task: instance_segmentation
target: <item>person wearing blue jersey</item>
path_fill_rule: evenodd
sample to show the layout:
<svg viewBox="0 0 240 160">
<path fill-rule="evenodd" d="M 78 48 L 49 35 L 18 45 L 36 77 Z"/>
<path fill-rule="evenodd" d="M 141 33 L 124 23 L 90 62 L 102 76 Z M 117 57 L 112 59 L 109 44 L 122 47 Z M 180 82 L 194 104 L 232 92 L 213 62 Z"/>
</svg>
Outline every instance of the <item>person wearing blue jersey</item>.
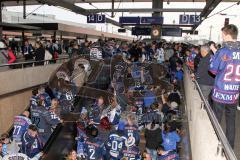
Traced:
<svg viewBox="0 0 240 160">
<path fill-rule="evenodd" d="M 36 107 L 37 105 L 37 101 L 39 97 L 38 96 L 38 89 L 33 89 L 32 92 L 32 97 L 30 99 L 30 105 L 29 103 L 30 107 L 30 112 L 31 110 L 31 109 Z"/>
<path fill-rule="evenodd" d="M 165 147 L 159 146 L 158 151 L 158 156 L 157 160 L 179 160 L 179 156 L 176 151 L 165 151 L 164 148 Z"/>
<path fill-rule="evenodd" d="M 169 122 L 165 124 L 165 130 L 162 131 L 162 139 L 163 141 L 162 146 L 164 147 L 165 151 L 176 151 L 177 149 L 177 143 L 179 143 L 181 139 L 179 135 L 176 130 L 177 130 L 177 127 L 175 122 Z"/>
<path fill-rule="evenodd" d="M 51 105 L 51 106 L 49 110 L 50 114 L 52 120 L 61 121 L 60 117 L 59 104 L 58 100 L 55 98 L 53 100 L 52 98 Z M 58 124 L 54 125 L 53 124 L 52 129 L 55 129 L 57 125 Z"/>
<path fill-rule="evenodd" d="M 139 148 L 137 146 L 133 145 L 134 146 L 129 146 L 127 147 L 125 146 L 122 151 L 123 154 L 123 158 L 121 159 L 130 160 L 141 160 L 141 154 Z"/>
<path fill-rule="evenodd" d="M 28 129 L 23 135 L 21 140 L 22 142 L 21 153 L 23 153 L 27 155 L 28 157 L 32 158 L 41 152 L 41 151 L 43 147 L 43 146 L 38 136 L 38 130 L 37 126 L 33 125 L 30 125 Z"/>
<path fill-rule="evenodd" d="M 155 101 L 156 103 L 156 95 L 155 95 L 153 87 L 149 88 L 151 89 L 145 91 L 144 96 L 144 107 L 150 107 Z"/>
<path fill-rule="evenodd" d="M 234 147 L 235 135 L 235 123 L 236 111 L 239 98 L 240 84 L 240 42 L 237 41 L 238 33 L 238 28 L 234 25 L 227 25 L 222 28 L 223 48 L 219 49 L 214 55 L 211 59 L 210 68 L 209 66 L 209 71 L 215 75 L 216 75 L 212 93 L 213 109 L 217 118 L 220 123 L 222 118 L 222 116 L 225 109 L 226 129 L 226 136 L 231 146 Z"/>
<path fill-rule="evenodd" d="M 109 134 L 108 140 L 106 144 L 106 146 L 108 157 L 109 160 L 118 160 L 122 158 L 123 157 L 123 153 L 122 151 L 124 147 L 125 147 L 127 142 L 127 138 L 124 136 L 125 122 L 121 121 L 120 121 L 118 125 L 118 129 L 115 131 Z"/>
<path fill-rule="evenodd" d="M 24 111 L 21 115 L 17 116 L 14 117 L 14 121 L 13 124 L 14 128 L 12 136 L 13 140 L 16 141 L 17 144 L 21 145 L 21 138 L 24 133 L 25 133 L 29 126 L 30 125 L 32 124 L 31 120 L 29 118 L 29 113 L 28 111 Z"/>
<path fill-rule="evenodd" d="M 77 144 L 77 156 L 80 158 L 85 158 L 84 151 L 84 141 L 85 141 L 87 137 L 86 132 L 86 128 L 88 124 L 88 111 L 84 108 L 86 107 L 83 107 L 80 115 L 80 118 L 77 124 L 77 138 L 76 136 Z"/>
<path fill-rule="evenodd" d="M 44 106 L 46 109 L 49 109 L 51 105 L 51 98 L 48 94 L 48 93 L 45 92 L 45 90 L 44 86 L 40 86 L 38 90 L 38 96 L 40 97 L 44 97 L 44 103 L 45 101 Z"/>
<path fill-rule="evenodd" d="M 86 160 L 103 160 L 106 153 L 106 150 L 104 142 L 98 138 L 97 139 L 98 133 L 98 129 L 92 125 L 89 125 L 86 129 L 87 134 L 88 138 L 84 141 L 83 146 Z"/>
<path fill-rule="evenodd" d="M 139 132 L 138 127 L 135 123 L 136 119 L 135 119 L 134 115 L 130 114 L 127 117 L 127 124 L 125 126 L 124 133 L 125 137 L 129 138 L 128 139 L 128 143 L 131 143 L 133 146 L 133 144 L 138 145 L 140 141 L 140 132 L 139 134 L 140 130 Z"/>
<path fill-rule="evenodd" d="M 44 145 L 46 145 L 45 144 L 52 133 L 52 132 L 51 128 L 62 122 L 58 119 L 52 119 L 51 114 L 44 106 L 44 99 L 39 99 L 38 104 L 38 106 L 34 109 L 32 109 L 31 115 L 31 119 L 34 125 L 35 124 L 38 128 L 39 137 L 41 138 L 41 139 Z"/>
<path fill-rule="evenodd" d="M 97 101 L 90 109 L 89 114 L 89 118 L 92 124 L 94 124 L 98 125 L 100 123 L 101 115 L 102 112 L 105 107 L 104 100 L 104 99 L 101 95 L 97 100 Z"/>
</svg>

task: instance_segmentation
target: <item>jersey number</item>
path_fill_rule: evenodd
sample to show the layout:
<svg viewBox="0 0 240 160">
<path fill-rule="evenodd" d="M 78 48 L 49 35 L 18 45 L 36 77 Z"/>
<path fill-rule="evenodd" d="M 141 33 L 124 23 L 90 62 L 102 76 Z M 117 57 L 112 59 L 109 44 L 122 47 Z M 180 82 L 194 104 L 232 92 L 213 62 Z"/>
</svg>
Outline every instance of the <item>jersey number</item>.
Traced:
<svg viewBox="0 0 240 160">
<path fill-rule="evenodd" d="M 89 151 L 91 155 L 90 154 L 90 159 L 93 160 L 95 159 L 95 155 L 94 157 L 95 153 L 95 150 L 93 149 L 89 149 Z"/>
<path fill-rule="evenodd" d="M 14 135 L 18 135 L 21 129 L 21 126 L 14 126 L 13 136 Z"/>
<path fill-rule="evenodd" d="M 34 124 L 38 127 L 39 127 L 40 119 L 41 118 L 36 117 L 32 117 L 33 123 Z"/>
<path fill-rule="evenodd" d="M 121 149 L 122 147 L 122 142 L 119 143 L 119 145 L 117 141 L 112 141 L 112 150 L 116 151 L 117 150 L 119 149 L 117 148 Z"/>
<path fill-rule="evenodd" d="M 240 82 L 240 65 L 236 65 L 230 64 L 227 66 L 227 68 L 226 72 L 224 76 L 224 81 L 233 82 Z"/>
</svg>

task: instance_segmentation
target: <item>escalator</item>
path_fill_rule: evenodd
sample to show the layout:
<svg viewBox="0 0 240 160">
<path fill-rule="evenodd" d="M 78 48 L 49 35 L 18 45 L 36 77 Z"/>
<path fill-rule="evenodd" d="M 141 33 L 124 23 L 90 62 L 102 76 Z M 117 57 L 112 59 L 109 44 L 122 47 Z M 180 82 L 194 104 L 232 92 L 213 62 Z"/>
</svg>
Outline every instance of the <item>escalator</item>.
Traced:
<svg viewBox="0 0 240 160">
<path fill-rule="evenodd" d="M 57 126 L 50 138 L 45 146 L 43 150 L 44 154 L 42 158 L 42 159 L 47 160 L 61 160 L 65 158 L 66 156 L 71 150 L 76 148 L 76 143 L 75 138 L 77 135 L 77 131 L 76 122 L 79 117 L 79 114 L 70 113 L 68 114 L 62 115 L 63 119 L 65 122 L 64 123 Z"/>
</svg>

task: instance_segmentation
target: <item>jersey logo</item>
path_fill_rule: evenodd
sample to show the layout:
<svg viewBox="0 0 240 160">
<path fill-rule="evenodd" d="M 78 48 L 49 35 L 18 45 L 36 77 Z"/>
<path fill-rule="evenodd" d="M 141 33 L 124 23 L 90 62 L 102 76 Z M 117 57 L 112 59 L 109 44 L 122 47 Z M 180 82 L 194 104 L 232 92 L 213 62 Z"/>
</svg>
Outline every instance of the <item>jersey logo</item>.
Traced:
<svg viewBox="0 0 240 160">
<path fill-rule="evenodd" d="M 222 58 L 222 61 L 228 61 L 232 59 L 230 58 L 229 58 L 225 53 Z"/>
</svg>

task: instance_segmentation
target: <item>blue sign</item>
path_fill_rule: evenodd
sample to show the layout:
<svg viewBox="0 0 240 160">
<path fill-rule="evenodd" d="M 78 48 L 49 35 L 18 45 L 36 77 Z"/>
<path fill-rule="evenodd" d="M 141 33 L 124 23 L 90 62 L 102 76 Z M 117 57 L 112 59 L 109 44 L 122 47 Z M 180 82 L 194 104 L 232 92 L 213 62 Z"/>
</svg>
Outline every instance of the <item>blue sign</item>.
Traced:
<svg viewBox="0 0 240 160">
<path fill-rule="evenodd" d="M 200 23 L 201 19 L 200 15 L 190 15 L 189 18 L 190 16 L 189 23 L 192 24 L 196 24 Z"/>
<path fill-rule="evenodd" d="M 140 24 L 140 17 L 119 17 L 119 23 L 124 24 Z"/>
<path fill-rule="evenodd" d="M 179 22 L 179 24 L 189 24 L 189 15 L 180 15 Z"/>
<path fill-rule="evenodd" d="M 151 28 L 147 28 L 133 27 L 132 30 L 132 35 L 138 35 L 136 36 L 141 35 L 151 35 Z"/>
<path fill-rule="evenodd" d="M 196 24 L 200 23 L 201 19 L 200 15 L 180 15 L 179 20 L 179 24 Z"/>
<path fill-rule="evenodd" d="M 106 18 L 105 15 L 93 14 L 89 15 L 87 15 L 87 23 L 105 23 L 106 22 Z"/>
<path fill-rule="evenodd" d="M 144 24 L 151 24 L 158 25 L 163 24 L 163 17 L 141 17 L 141 23 Z"/>
<path fill-rule="evenodd" d="M 182 29 L 180 28 L 162 28 L 162 36 L 167 36 L 178 37 L 182 37 Z"/>
</svg>

